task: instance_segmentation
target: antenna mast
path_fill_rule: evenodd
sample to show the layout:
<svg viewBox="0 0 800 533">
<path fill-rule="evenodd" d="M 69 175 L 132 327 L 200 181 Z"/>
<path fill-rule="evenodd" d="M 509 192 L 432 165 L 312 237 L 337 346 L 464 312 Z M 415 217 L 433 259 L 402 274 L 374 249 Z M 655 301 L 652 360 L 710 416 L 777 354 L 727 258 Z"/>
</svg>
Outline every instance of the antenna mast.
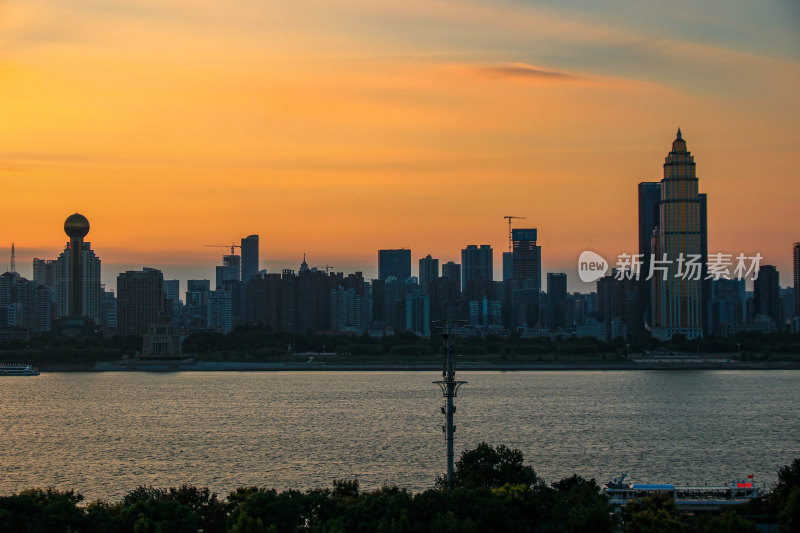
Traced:
<svg viewBox="0 0 800 533">
<path fill-rule="evenodd" d="M 16 272 L 15 265 L 15 246 L 13 242 L 12 241 L 11 249 L 11 253 L 10 272 L 13 272 L 12 273 Z"/>
<path fill-rule="evenodd" d="M 451 488 L 454 469 L 454 435 L 456 428 L 454 421 L 454 414 L 456 410 L 454 400 L 461 385 L 466 384 L 466 381 L 456 381 L 455 374 L 454 350 L 452 339 L 455 334 L 449 320 L 441 335 L 445 341 L 445 360 L 442 373 L 443 379 L 432 383 L 439 384 L 446 402 L 441 410 L 445 417 L 446 424 L 441 427 L 445 436 L 447 452 L 447 489 Z"/>
</svg>

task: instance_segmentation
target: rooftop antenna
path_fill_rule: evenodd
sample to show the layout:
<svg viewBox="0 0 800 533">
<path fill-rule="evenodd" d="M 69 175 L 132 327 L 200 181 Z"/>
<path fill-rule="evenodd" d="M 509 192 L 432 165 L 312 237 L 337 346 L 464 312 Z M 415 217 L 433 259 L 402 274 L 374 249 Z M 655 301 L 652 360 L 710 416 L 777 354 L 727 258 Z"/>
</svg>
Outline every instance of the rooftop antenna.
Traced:
<svg viewBox="0 0 800 533">
<path fill-rule="evenodd" d="M 455 325 L 453 321 L 448 321 L 441 334 L 445 342 L 445 359 L 442 372 L 443 379 L 432 382 L 439 385 L 446 402 L 441 410 L 445 417 L 445 423 L 442 427 L 446 442 L 447 454 L 447 486 L 448 490 L 452 488 L 452 481 L 454 469 L 454 435 L 456 428 L 454 421 L 454 414 L 456 410 L 454 400 L 461 385 L 466 385 L 467 381 L 456 381 L 455 376 L 455 368 L 453 339 L 455 335 Z"/>
<path fill-rule="evenodd" d="M 11 255 L 10 270 L 11 274 L 16 272 L 15 265 L 15 246 L 13 242 L 12 241 L 11 250 Z"/>
<path fill-rule="evenodd" d="M 504 218 L 508 220 L 508 232 L 509 248 L 509 252 L 513 252 L 512 237 L 512 219 L 525 219 L 528 217 L 510 216 L 504 216 Z"/>
</svg>

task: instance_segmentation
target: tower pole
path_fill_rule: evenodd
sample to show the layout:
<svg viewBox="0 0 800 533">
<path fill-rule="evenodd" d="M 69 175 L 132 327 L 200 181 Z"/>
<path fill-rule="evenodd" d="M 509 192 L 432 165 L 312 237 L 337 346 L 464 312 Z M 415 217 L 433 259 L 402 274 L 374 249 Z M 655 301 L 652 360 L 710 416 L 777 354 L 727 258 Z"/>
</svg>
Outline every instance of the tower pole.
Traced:
<svg viewBox="0 0 800 533">
<path fill-rule="evenodd" d="M 448 326 L 442 334 L 445 341 L 445 359 L 442 374 L 443 379 L 433 382 L 439 385 L 441 389 L 446 402 L 442 408 L 442 412 L 445 416 L 445 424 L 442 429 L 445 436 L 447 460 L 447 488 L 451 490 L 454 470 L 454 435 L 456 428 L 454 421 L 454 415 L 456 408 L 454 404 L 454 400 L 461 385 L 466 384 L 466 381 L 457 381 L 455 378 L 455 365 L 454 348 L 452 342 L 453 335 Z"/>
</svg>

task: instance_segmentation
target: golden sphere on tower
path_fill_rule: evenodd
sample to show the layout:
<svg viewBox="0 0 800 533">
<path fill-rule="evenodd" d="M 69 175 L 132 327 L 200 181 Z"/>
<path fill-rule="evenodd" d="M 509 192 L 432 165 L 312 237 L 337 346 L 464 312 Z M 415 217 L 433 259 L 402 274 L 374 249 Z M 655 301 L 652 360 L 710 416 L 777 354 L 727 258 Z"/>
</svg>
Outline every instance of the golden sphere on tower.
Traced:
<svg viewBox="0 0 800 533">
<path fill-rule="evenodd" d="M 64 224 L 64 232 L 71 238 L 83 238 L 88 234 L 90 227 L 88 220 L 86 217 L 78 213 L 74 213 L 67 218 Z"/>
</svg>

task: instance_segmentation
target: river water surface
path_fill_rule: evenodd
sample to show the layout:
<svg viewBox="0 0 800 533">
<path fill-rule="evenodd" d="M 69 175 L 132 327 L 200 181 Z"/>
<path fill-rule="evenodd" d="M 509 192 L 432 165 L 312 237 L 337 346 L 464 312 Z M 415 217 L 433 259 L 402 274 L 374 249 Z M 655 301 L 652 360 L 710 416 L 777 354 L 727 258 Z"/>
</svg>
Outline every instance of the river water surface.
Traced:
<svg viewBox="0 0 800 533">
<path fill-rule="evenodd" d="M 44 485 L 77 490 L 89 499 L 117 499 L 139 485 L 170 486 L 184 483 L 208 487 L 224 496 L 236 487 L 257 485 L 282 489 L 327 486 L 336 478 L 358 478 L 365 489 L 391 483 L 417 491 L 429 488 L 445 466 L 441 391 L 431 382 L 440 376 L 430 372 L 198 372 L 164 373 L 112 372 L 104 373 L 44 373 L 37 377 L 0 377 L 0 495 Z M 539 475 L 551 482 L 576 473 L 602 482 L 627 471 L 630 479 L 642 482 L 686 484 L 722 484 L 753 473 L 758 484 L 773 485 L 778 468 L 800 456 L 800 371 L 556 371 L 550 372 L 461 372 L 457 377 L 468 380 L 456 401 L 456 449 L 460 451 L 483 441 L 520 448 Z"/>
</svg>

